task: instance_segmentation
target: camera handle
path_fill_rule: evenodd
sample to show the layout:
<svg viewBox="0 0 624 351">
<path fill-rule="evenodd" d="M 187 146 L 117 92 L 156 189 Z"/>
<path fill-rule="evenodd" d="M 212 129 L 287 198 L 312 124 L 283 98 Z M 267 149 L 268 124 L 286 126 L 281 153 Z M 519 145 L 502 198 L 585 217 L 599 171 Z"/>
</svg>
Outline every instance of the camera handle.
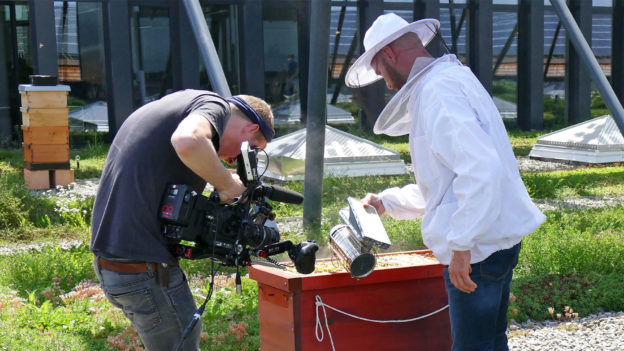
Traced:
<svg viewBox="0 0 624 351">
<path fill-rule="evenodd" d="M 285 252 L 287 252 L 289 257 L 295 265 L 297 272 L 304 274 L 308 274 L 314 272 L 315 260 L 315 255 L 318 250 L 318 245 L 312 241 L 305 241 L 295 245 L 291 241 L 287 240 L 273 244 L 267 245 L 251 253 L 255 256 L 267 259 L 268 260 L 270 256 Z"/>
</svg>

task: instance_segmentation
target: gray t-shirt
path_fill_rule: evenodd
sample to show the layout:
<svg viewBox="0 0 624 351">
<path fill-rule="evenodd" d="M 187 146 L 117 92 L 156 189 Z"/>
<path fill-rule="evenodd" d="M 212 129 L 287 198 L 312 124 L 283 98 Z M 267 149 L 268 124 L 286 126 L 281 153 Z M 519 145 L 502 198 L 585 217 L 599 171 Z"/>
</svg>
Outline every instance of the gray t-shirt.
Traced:
<svg viewBox="0 0 624 351">
<path fill-rule="evenodd" d="M 169 251 L 166 238 L 162 236 L 158 213 L 159 205 L 167 184 L 174 183 L 189 185 L 201 195 L 207 183 L 184 164 L 177 155 L 170 141 L 172 135 L 180 122 L 191 113 L 203 115 L 214 127 L 218 135 L 212 140 L 215 149 L 219 150 L 219 141 L 231 112 L 229 105 L 225 100 L 213 92 L 194 90 L 185 90 L 173 93 L 141 107 L 125 120 L 114 139 L 107 156 L 93 210 L 91 248 L 96 254 L 108 257 L 118 257 L 141 261 L 173 264 L 177 261 Z"/>
</svg>

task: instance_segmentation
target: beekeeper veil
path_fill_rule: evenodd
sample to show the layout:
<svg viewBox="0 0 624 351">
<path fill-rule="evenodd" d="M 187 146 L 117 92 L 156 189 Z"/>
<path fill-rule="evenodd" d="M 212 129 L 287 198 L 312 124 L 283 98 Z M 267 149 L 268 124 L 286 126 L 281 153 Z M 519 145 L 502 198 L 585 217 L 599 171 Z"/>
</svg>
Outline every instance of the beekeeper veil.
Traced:
<svg viewBox="0 0 624 351">
<path fill-rule="evenodd" d="M 345 83 L 348 87 L 355 88 L 366 86 L 383 78 L 382 76 L 376 74 L 374 69 L 371 64 L 372 60 L 381 49 L 407 33 L 412 32 L 417 34 L 423 45 L 432 57 L 439 57 L 449 52 L 449 51 L 443 40 L 439 29 L 440 25 L 439 21 L 435 19 L 424 19 L 411 23 L 409 23 L 399 16 L 393 13 L 389 13 L 380 16 L 376 19 L 366 33 L 363 41 L 365 52 L 352 64 L 347 73 L 345 79 Z"/>
<path fill-rule="evenodd" d="M 350 87 L 357 88 L 365 86 L 384 78 L 376 73 L 370 62 L 380 50 L 405 34 L 411 32 L 416 33 L 427 51 L 434 58 L 424 57 L 418 57 L 414 64 L 417 70 L 401 88 L 388 103 L 377 119 L 373 131 L 377 134 L 385 134 L 393 136 L 403 135 L 409 133 L 411 121 L 407 111 L 407 101 L 410 96 L 409 92 L 419 77 L 430 68 L 433 63 L 450 52 L 444 42 L 441 34 L 439 21 L 435 19 L 423 19 L 410 24 L 394 13 L 390 13 L 379 16 L 367 31 L 364 38 L 365 52 L 354 63 L 349 69 L 345 78 L 345 84 Z"/>
</svg>

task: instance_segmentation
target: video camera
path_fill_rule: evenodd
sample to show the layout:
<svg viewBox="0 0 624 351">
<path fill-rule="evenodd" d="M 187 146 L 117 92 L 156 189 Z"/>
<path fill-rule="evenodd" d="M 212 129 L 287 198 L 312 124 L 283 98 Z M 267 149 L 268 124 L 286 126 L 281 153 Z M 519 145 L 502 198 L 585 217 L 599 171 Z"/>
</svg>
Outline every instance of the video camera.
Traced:
<svg viewBox="0 0 624 351">
<path fill-rule="evenodd" d="M 247 188 L 232 204 L 221 204 L 216 190 L 208 197 L 198 194 L 189 185 L 177 184 L 170 184 L 165 191 L 161 203 L 159 214 L 162 224 L 162 234 L 171 241 L 171 251 L 175 256 L 190 259 L 212 258 L 227 266 L 250 265 L 252 255 L 272 261 L 269 256 L 287 252 L 299 273 L 308 274 L 314 271 L 315 255 L 319 245 L 309 240 L 295 245 L 290 241 L 280 241 L 279 231 L 274 227 L 266 226 L 268 220 L 274 221 L 275 217 L 268 199 L 280 202 L 299 204 L 303 202 L 303 196 L 296 192 L 277 186 L 264 185 L 259 178 L 257 168 L 257 150 L 250 148 L 248 142 L 243 142 L 237 161 L 237 173 Z M 193 242 L 194 246 L 184 245 L 181 241 Z"/>
</svg>

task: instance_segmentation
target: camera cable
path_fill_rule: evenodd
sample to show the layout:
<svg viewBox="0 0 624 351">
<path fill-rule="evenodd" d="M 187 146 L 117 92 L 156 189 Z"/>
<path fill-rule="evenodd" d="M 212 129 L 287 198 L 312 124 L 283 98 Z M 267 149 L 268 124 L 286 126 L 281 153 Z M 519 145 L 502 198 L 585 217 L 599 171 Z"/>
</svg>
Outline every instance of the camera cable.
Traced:
<svg viewBox="0 0 624 351">
<path fill-rule="evenodd" d="M 208 301 L 209 301 L 213 292 L 214 282 L 214 276 L 215 276 L 213 268 L 214 264 L 214 261 L 211 257 L 211 279 L 209 285 L 209 290 L 207 296 L 202 304 L 193 315 L 192 319 L 183 332 L 181 337 L 174 349 L 176 351 L 180 350 L 185 339 L 186 339 L 197 323 L 200 320 Z"/>
<path fill-rule="evenodd" d="M 216 242 L 216 232 L 213 232 L 212 258 L 210 258 L 211 264 L 211 268 L 209 288 L 208 293 L 204 301 L 200 307 L 196 311 L 193 315 L 193 317 L 183 332 L 181 337 L 177 344 L 174 348 L 174 351 L 179 351 L 181 348 L 185 340 L 194 328 L 199 320 L 200 320 L 203 313 L 207 304 L 210 299 L 214 289 L 214 280 L 216 273 L 214 266 L 214 262 Z"/>
</svg>

